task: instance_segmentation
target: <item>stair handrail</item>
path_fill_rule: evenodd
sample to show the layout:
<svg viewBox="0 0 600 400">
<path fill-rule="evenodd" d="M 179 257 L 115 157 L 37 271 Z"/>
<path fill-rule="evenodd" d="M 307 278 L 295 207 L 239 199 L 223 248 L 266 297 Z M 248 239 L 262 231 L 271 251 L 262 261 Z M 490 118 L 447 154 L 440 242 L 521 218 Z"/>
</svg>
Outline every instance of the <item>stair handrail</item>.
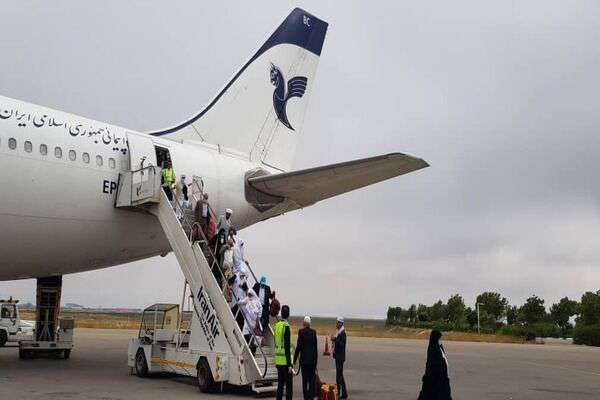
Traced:
<svg viewBox="0 0 600 400">
<path fill-rule="evenodd" d="M 190 233 L 190 242 L 192 245 L 196 243 L 200 244 L 204 242 L 212 260 L 210 267 L 211 273 L 217 270 L 222 282 L 227 280 L 222 271 L 216 255 L 210 247 L 210 244 L 198 222 L 194 222 L 192 225 L 192 229 Z M 257 347 L 260 351 L 265 363 L 265 368 L 261 375 L 264 379 L 268 370 L 268 359 L 258 339 L 254 333 L 254 331 L 250 331 L 251 338 L 257 345 Z M 239 300 L 231 287 L 231 294 L 233 298 L 238 306 L 238 308 L 235 314 L 232 313 L 233 317 L 237 325 L 237 315 L 241 314 L 246 324 L 251 325 L 241 309 L 242 305 L 239 304 Z M 198 231 L 202 236 L 201 240 L 194 241 L 192 237 L 194 226 L 197 226 Z M 219 285 L 221 292 L 225 297 L 223 290 L 223 285 Z M 250 350 L 248 342 L 245 347 L 246 347 Z M 201 251 L 204 253 L 204 249 L 200 246 Z"/>
<path fill-rule="evenodd" d="M 194 205 L 193 206 L 194 210 L 198 201 L 202 199 L 203 201 L 204 188 L 204 184 L 202 180 L 198 181 L 199 180 L 193 177 L 192 183 L 187 186 L 192 186 L 191 196 L 189 192 L 187 197 L 192 197 Z M 218 222 L 218 218 L 212 207 L 208 201 L 207 203 L 209 216 L 215 220 L 215 222 Z M 245 263 L 253 278 L 255 283 L 260 283 L 253 269 L 249 263 L 244 260 Z M 268 330 L 274 338 L 274 332 L 272 327 L 270 323 L 268 323 Z M 210 246 L 209 240 L 205 237 L 204 232 L 202 232 L 208 246 Z M 190 231 L 190 242 L 192 241 L 191 234 L 193 227 Z M 197 192 L 194 192 L 194 186 L 197 190 Z M 216 253 L 216 244 L 215 248 L 213 253 Z M 200 198 L 196 195 L 198 193 Z M 200 229 L 201 225 L 197 228 Z M 202 186 L 199 184 L 202 183 Z"/>
<path fill-rule="evenodd" d="M 182 207 L 177 196 L 174 196 L 174 201 L 170 204 L 174 203 L 176 208 L 178 209 L 182 216 L 180 223 L 180 227 L 187 236 L 187 233 L 185 229 L 184 224 L 190 227 L 189 241 L 192 247 L 195 243 L 191 237 L 193 233 L 193 225 L 198 224 L 198 231 L 202 236 L 207 245 L 206 247 L 210 253 L 212 260 L 212 265 L 208 265 L 213 272 L 216 264 L 216 269 L 220 273 L 221 279 L 226 280 L 222 272 L 214 252 L 213 252 L 207 239 L 199 224 L 197 222 L 190 223 L 185 213 L 185 211 Z M 253 331 L 250 332 L 251 338 L 255 342 L 263 357 L 265 365 L 264 370 L 261 375 L 263 379 L 268 371 L 268 359 Z M 235 321 L 237 321 L 236 317 L 240 312 L 247 325 L 251 326 L 243 312 L 241 312 L 241 306 L 238 304 L 238 309 L 235 315 L 231 313 Z M 244 341 L 244 348 L 248 349 L 249 354 L 253 355 L 248 342 Z M 223 294 L 222 286 L 217 283 L 213 273 L 213 277 L 222 294 Z M 232 290 L 232 295 L 238 303 L 238 300 Z M 200 248 L 202 252 L 204 250 Z"/>
<path fill-rule="evenodd" d="M 118 177 L 117 186 L 117 193 L 115 197 L 114 204 L 116 208 L 119 200 L 119 194 L 121 187 L 121 179 L 123 179 L 127 176 L 131 182 L 131 187 L 133 187 L 133 177 L 135 173 L 147 170 L 152 170 L 156 176 L 158 171 L 158 175 L 160 175 L 163 168 L 152 165 L 147 166 L 138 168 L 139 169 L 125 171 L 119 173 Z M 133 203 L 133 191 L 131 190 L 129 194 L 129 204 Z M 158 190 L 162 190 L 159 185 Z M 156 188 L 153 190 L 157 190 Z"/>
<path fill-rule="evenodd" d="M 199 184 L 197 179 L 193 179 L 192 183 L 188 186 L 195 186 L 200 194 L 200 198 L 197 197 L 195 192 L 192 191 L 191 195 L 194 199 L 194 203 L 197 203 L 197 201 L 201 200 L 204 193 L 203 188 Z M 208 211 L 211 218 L 218 222 L 219 218 L 208 201 Z M 252 275 L 253 278 L 256 283 L 260 283 L 250 264 L 246 262 L 248 269 Z"/>
</svg>

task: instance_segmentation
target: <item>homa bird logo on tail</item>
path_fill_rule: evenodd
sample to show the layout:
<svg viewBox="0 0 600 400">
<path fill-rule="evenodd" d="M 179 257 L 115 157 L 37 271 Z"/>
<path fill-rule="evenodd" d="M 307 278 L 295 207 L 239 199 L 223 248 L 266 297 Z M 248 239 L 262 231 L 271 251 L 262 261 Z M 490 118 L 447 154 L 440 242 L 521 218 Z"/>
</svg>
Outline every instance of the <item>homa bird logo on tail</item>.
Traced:
<svg viewBox="0 0 600 400">
<path fill-rule="evenodd" d="M 307 77 L 297 76 L 290 79 L 287 83 L 287 92 L 286 89 L 285 79 L 282 72 L 278 67 L 271 63 L 270 76 L 270 81 L 275 87 L 273 94 L 273 104 L 277 117 L 285 126 L 291 130 L 294 130 L 289 121 L 286 112 L 287 101 L 293 97 L 303 97 L 307 86 Z"/>
</svg>

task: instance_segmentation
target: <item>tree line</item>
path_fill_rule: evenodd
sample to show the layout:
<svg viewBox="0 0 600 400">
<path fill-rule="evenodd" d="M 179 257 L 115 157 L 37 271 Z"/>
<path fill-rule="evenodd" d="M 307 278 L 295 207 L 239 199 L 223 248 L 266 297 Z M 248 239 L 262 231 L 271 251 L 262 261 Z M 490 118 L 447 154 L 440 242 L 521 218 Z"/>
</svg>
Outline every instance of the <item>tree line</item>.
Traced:
<svg viewBox="0 0 600 400">
<path fill-rule="evenodd" d="M 483 333 L 497 333 L 521 336 L 529 340 L 539 337 L 573 337 L 574 343 L 600 346 L 600 291 L 584 293 L 579 301 L 564 297 L 546 309 L 545 300 L 535 295 L 530 296 L 521 306 L 510 305 L 507 299 L 497 292 L 484 292 L 477 296 L 474 307 L 466 307 L 463 297 L 456 293 L 445 302 L 439 300 L 430 306 L 422 304 L 417 305 L 413 304 L 409 308 L 388 307 L 386 325 L 439 329 L 447 331 L 476 331 L 478 327 L 477 304 L 479 305 L 479 327 Z M 575 325 L 571 324 L 574 316 Z"/>
</svg>

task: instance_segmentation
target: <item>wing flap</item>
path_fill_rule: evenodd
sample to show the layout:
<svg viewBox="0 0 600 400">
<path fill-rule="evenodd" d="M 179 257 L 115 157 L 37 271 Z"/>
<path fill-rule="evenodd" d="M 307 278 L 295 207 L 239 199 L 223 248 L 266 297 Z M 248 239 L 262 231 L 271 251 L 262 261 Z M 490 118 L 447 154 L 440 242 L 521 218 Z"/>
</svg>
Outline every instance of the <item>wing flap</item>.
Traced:
<svg viewBox="0 0 600 400">
<path fill-rule="evenodd" d="M 385 155 L 285 173 L 248 178 L 248 184 L 257 190 L 266 194 L 292 200 L 303 208 L 316 202 L 391 178 L 418 170 L 430 166 L 425 160 L 400 153 L 393 153 Z"/>
</svg>

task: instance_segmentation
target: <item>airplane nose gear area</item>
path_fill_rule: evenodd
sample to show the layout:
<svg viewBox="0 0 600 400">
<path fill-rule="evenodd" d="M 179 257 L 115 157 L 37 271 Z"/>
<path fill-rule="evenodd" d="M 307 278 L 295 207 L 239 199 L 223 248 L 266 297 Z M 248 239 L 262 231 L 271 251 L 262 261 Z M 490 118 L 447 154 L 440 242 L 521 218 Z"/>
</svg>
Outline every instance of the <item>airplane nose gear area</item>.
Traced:
<svg viewBox="0 0 600 400">
<path fill-rule="evenodd" d="M 19 357 L 22 359 L 28 359 L 43 355 L 52 355 L 57 357 L 66 359 L 70 358 L 71 351 L 73 347 L 73 335 L 74 323 L 73 319 L 65 318 L 59 318 L 60 302 L 62 287 L 62 276 L 52 276 L 52 277 L 37 278 L 37 290 L 36 296 L 37 300 L 35 328 L 32 339 L 19 341 Z"/>
<path fill-rule="evenodd" d="M 186 281 L 181 304 L 155 304 L 146 308 L 143 314 L 138 336 L 130 340 L 128 348 L 128 366 L 139 376 L 160 372 L 166 372 L 196 377 L 201 391 L 210 392 L 223 389 L 225 383 L 240 386 L 251 386 L 256 393 L 272 392 L 276 389 L 277 375 L 275 364 L 273 332 L 269 324 L 263 329 L 236 305 L 239 300 L 229 285 L 233 277 L 230 270 L 223 269 L 218 260 L 215 241 L 208 238 L 204 227 L 196 221 L 190 204 L 196 204 L 203 199 L 203 184 L 195 178 L 188 187 L 188 200 L 182 201 L 176 194 L 172 201 L 161 185 L 162 168 L 150 166 L 121 174 L 115 207 L 135 211 L 149 212 L 157 217 L 177 259 Z M 248 278 L 258 282 L 250 266 L 246 265 L 248 271 L 244 272 Z M 208 206 L 209 218 L 216 220 L 215 212 Z M 258 330 L 245 328 L 258 325 Z"/>
</svg>

